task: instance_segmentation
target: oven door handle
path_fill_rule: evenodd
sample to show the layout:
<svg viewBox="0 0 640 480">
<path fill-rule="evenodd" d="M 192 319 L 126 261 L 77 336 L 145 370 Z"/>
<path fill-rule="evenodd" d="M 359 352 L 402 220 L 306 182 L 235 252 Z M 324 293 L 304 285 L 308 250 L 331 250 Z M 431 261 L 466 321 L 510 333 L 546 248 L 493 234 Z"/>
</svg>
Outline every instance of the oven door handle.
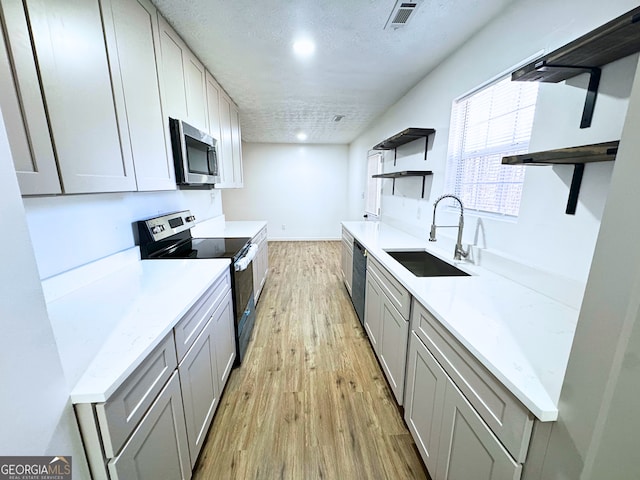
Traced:
<svg viewBox="0 0 640 480">
<path fill-rule="evenodd" d="M 251 262 L 255 257 L 257 253 L 258 249 L 258 245 L 254 244 L 251 244 L 244 256 L 237 260 L 234 264 L 234 271 L 241 271 L 246 270 Z"/>
</svg>

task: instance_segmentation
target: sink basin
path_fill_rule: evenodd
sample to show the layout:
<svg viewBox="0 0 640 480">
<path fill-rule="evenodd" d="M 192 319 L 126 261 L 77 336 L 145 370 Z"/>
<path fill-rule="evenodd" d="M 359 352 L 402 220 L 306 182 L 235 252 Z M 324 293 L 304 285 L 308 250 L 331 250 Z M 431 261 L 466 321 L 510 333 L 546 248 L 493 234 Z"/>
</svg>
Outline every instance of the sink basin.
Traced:
<svg viewBox="0 0 640 480">
<path fill-rule="evenodd" d="M 388 251 L 386 252 L 417 277 L 459 276 L 469 276 L 469 274 L 425 251 Z"/>
</svg>

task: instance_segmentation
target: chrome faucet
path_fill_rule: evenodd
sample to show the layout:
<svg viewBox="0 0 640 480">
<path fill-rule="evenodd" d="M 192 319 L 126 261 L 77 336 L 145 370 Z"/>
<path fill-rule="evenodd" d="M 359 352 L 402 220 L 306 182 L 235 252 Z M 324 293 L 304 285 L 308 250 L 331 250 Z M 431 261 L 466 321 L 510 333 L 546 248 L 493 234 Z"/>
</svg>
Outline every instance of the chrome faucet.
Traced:
<svg viewBox="0 0 640 480">
<path fill-rule="evenodd" d="M 458 228 L 457 242 L 456 243 L 454 253 L 454 260 L 461 260 L 469 255 L 469 250 L 464 251 L 462 244 L 462 236 L 464 224 L 464 208 L 460 199 L 456 196 L 452 194 L 444 194 L 437 199 L 434 203 L 433 217 L 430 232 L 429 241 L 433 242 L 437 241 L 436 236 L 436 228 Z M 446 198 L 451 198 L 457 201 L 460 207 L 460 216 L 458 225 L 436 225 L 436 209 L 439 202 Z"/>
</svg>

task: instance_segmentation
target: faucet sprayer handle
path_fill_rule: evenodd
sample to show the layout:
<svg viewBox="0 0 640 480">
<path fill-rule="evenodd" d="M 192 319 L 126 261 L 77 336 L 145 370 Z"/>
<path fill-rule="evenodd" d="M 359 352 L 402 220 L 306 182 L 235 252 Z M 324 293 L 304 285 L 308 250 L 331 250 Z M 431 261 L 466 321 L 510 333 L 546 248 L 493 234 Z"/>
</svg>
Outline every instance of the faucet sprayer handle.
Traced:
<svg viewBox="0 0 640 480">
<path fill-rule="evenodd" d="M 436 225 L 434 224 L 431 225 L 429 240 L 430 242 L 434 242 L 437 241 L 436 236 Z"/>
</svg>

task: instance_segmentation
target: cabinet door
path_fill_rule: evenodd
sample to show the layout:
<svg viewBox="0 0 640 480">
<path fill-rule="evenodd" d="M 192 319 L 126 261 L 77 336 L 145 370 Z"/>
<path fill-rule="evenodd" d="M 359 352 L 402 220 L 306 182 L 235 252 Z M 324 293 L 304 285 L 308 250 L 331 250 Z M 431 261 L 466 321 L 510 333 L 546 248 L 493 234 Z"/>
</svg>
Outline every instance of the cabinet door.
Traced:
<svg viewBox="0 0 640 480">
<path fill-rule="evenodd" d="M 444 405 L 437 471 L 434 480 L 467 480 L 471 478 L 475 480 L 519 480 L 521 475 L 522 465 L 515 462 L 492 432 L 454 384 L 449 379 L 445 393 Z"/>
<path fill-rule="evenodd" d="M 342 240 L 342 274 L 345 285 L 350 296 L 352 293 L 352 286 L 351 288 L 353 269 L 352 271 L 353 259 L 353 238 L 343 227 Z"/>
<path fill-rule="evenodd" d="M 158 14 L 158 22 L 160 34 L 161 67 L 159 71 L 161 72 L 161 83 L 163 98 L 165 116 L 180 119 L 186 120 L 187 116 L 186 81 L 184 69 L 184 64 L 185 46 L 180 38 L 161 15 Z"/>
<path fill-rule="evenodd" d="M 231 292 L 229 292 L 227 296 L 212 318 L 213 324 L 213 334 L 215 341 L 216 362 L 218 375 L 217 378 L 219 390 L 221 394 L 233 367 L 236 352 L 233 308 L 233 304 Z"/>
<path fill-rule="evenodd" d="M 366 280 L 365 301 L 364 326 L 374 350 L 377 355 L 380 355 L 382 328 L 382 310 L 383 294 L 379 285 L 371 276 L 367 276 Z"/>
<path fill-rule="evenodd" d="M 252 239 L 252 243 L 258 244 L 258 251 L 253 261 L 254 287 L 254 301 L 257 302 L 266 279 L 268 268 L 268 251 L 267 232 L 265 227 Z"/>
<path fill-rule="evenodd" d="M 17 176 L 22 195 L 39 194 L 58 194 L 62 191 L 39 82 L 33 49 L 30 39 L 30 32 L 22 2 L 14 0 L 1 0 L 0 7 L 6 30 L 7 45 L 5 42 L 5 34 L 0 23 L 0 109 L 2 113 Z"/>
<path fill-rule="evenodd" d="M 191 471 L 180 388 L 177 373 L 174 373 L 164 389 L 160 394 L 117 457 L 109 462 L 109 470 L 112 480 L 142 480 L 175 479 L 187 480 L 191 478 Z"/>
<path fill-rule="evenodd" d="M 212 75 L 207 70 L 206 75 L 206 96 L 207 102 L 208 130 L 211 136 L 219 142 L 220 140 L 220 99 L 221 91 L 220 87 Z"/>
<path fill-rule="evenodd" d="M 98 0 L 30 0 L 24 3 L 27 7 L 46 106 L 65 193 L 79 193 L 132 191 L 136 189 L 132 158 L 129 146 L 128 132 L 119 67 L 116 61 L 108 56 Z"/>
<path fill-rule="evenodd" d="M 204 66 L 186 46 L 183 57 L 186 84 L 185 84 L 187 107 L 187 122 L 196 127 L 204 131 L 208 131 L 207 107 L 206 88 L 206 72 Z"/>
<path fill-rule="evenodd" d="M 183 400 L 189 448 L 191 456 L 191 466 L 194 466 L 199 452 L 203 445 L 207 432 L 220 398 L 220 391 L 216 360 L 215 318 L 219 309 L 218 308 L 181 362 L 178 367 Z"/>
<path fill-rule="evenodd" d="M 410 337 L 407 370 L 404 417 L 406 422 L 424 462 L 430 474 L 434 479 L 437 467 L 439 442 L 445 391 L 448 380 L 446 374 L 421 341 L 412 333 Z"/>
<path fill-rule="evenodd" d="M 403 402 L 407 346 L 408 340 L 409 322 L 403 318 L 390 301 L 383 294 L 382 299 L 383 299 L 381 315 L 382 329 L 380 355 L 380 360 L 385 374 L 397 401 L 400 406 Z"/>
<path fill-rule="evenodd" d="M 233 182 L 234 188 L 243 188 L 243 170 L 242 155 L 241 132 L 239 113 L 237 107 L 233 104 L 231 104 L 231 128 L 232 150 L 233 178 Z"/>
<path fill-rule="evenodd" d="M 220 100 L 220 112 L 219 116 L 220 126 L 220 135 L 218 152 L 221 169 L 222 178 L 220 183 L 216 184 L 216 188 L 233 188 L 234 185 L 233 154 L 231 115 L 231 100 L 221 91 Z"/>
<path fill-rule="evenodd" d="M 122 79 L 125 99 L 130 141 L 136 176 L 137 188 L 141 191 L 176 189 L 172 155 L 166 123 L 162 110 L 155 45 L 157 45 L 159 34 L 156 8 L 147 0 L 101 0 L 104 8 L 105 26 L 110 49 L 116 53 Z"/>
</svg>

